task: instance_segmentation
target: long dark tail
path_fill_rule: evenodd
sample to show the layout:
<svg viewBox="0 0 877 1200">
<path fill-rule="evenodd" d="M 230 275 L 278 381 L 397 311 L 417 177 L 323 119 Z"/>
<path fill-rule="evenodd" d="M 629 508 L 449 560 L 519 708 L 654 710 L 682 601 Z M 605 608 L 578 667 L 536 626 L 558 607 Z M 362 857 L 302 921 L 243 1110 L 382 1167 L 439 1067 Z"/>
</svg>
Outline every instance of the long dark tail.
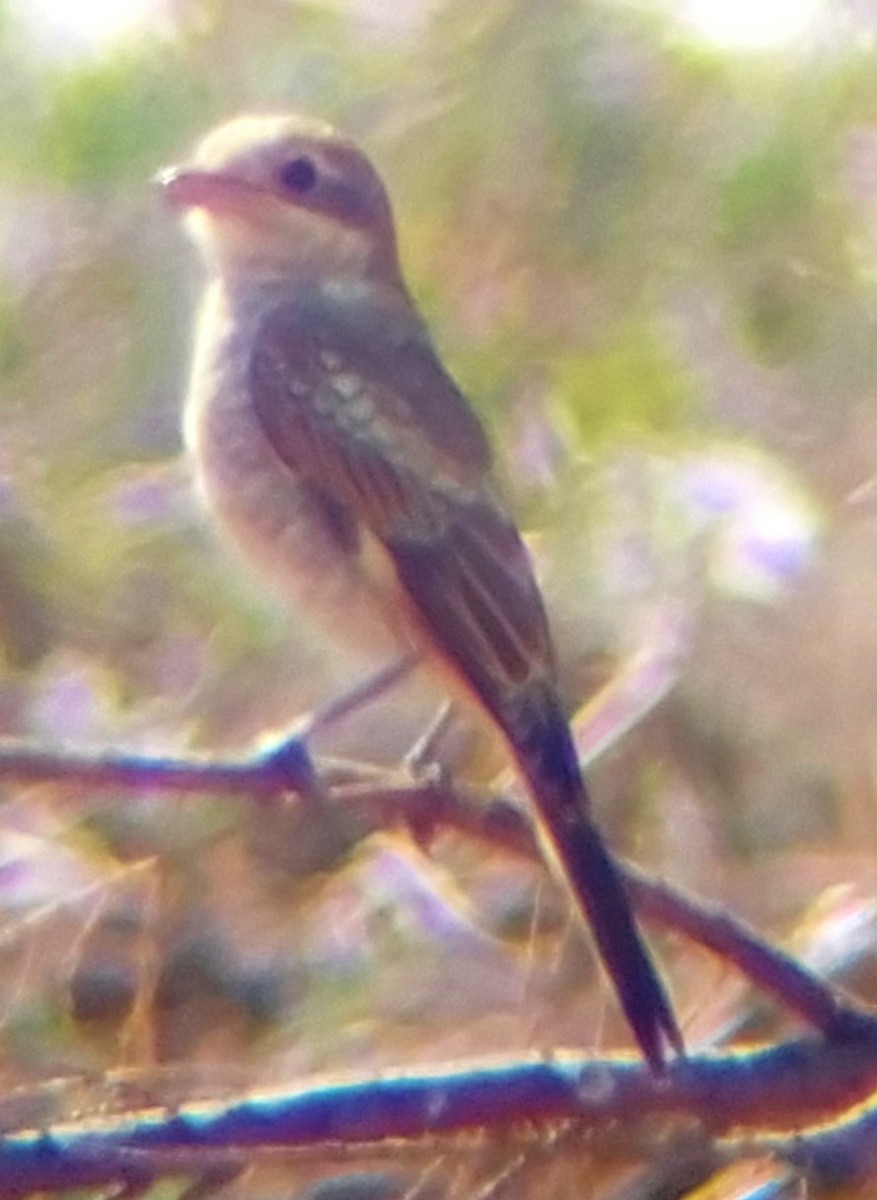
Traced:
<svg viewBox="0 0 877 1200">
<path fill-rule="evenodd" d="M 551 680 L 551 653 L 545 616 L 523 543 L 511 522 L 487 500 L 480 504 L 464 503 L 442 536 L 385 538 L 404 588 L 423 621 L 427 644 L 433 643 L 502 730 L 540 814 L 541 823 L 560 863 L 580 912 L 592 928 L 598 948 L 644 1056 L 655 1071 L 663 1068 L 669 1051 L 682 1052 L 682 1040 L 661 981 L 636 928 L 621 876 L 593 821 L 570 732 Z M 432 498 L 436 514 L 445 514 L 450 498 L 443 492 Z"/>
<path fill-rule="evenodd" d="M 567 722 L 553 691 L 534 688 L 505 720 L 505 731 L 520 769 L 528 783 L 545 831 L 563 868 L 576 903 L 591 928 L 603 962 L 611 978 L 635 1038 L 652 1069 L 659 1071 L 664 1068 L 668 1048 L 683 1054 L 683 1041 L 663 985 L 636 926 L 621 874 L 592 819 L 589 801 Z"/>
</svg>

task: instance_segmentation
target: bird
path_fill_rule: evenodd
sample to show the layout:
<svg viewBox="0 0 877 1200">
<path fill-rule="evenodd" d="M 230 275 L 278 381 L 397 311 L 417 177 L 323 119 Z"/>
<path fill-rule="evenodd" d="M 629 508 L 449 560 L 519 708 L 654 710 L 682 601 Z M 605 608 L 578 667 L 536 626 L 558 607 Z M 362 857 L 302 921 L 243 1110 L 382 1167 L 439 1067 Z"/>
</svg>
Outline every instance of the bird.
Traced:
<svg viewBox="0 0 877 1200">
<path fill-rule="evenodd" d="M 660 1074 L 685 1048 L 667 991 L 636 923 L 621 873 L 597 825 L 560 695 L 546 612 L 525 542 L 497 493 L 488 438 L 471 405 L 444 365 L 403 278 L 392 206 L 378 170 L 355 142 L 323 121 L 297 114 L 236 116 L 205 135 L 188 161 L 159 173 L 165 200 L 182 217 L 202 256 L 209 277 L 195 328 L 193 359 L 183 418 L 183 435 L 200 493 L 222 531 L 291 605 L 309 612 L 333 636 L 369 648 L 412 650 L 498 732 L 535 810 L 537 828 L 547 857 L 566 882 L 574 907 L 590 930 L 638 1047 L 652 1072 Z"/>
</svg>

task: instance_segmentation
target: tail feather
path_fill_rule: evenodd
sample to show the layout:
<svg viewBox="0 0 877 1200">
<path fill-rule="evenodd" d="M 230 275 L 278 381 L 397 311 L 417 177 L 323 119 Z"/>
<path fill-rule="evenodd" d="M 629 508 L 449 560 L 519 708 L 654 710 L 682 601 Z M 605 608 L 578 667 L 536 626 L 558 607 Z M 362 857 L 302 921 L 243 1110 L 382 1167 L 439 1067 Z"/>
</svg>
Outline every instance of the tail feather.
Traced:
<svg viewBox="0 0 877 1200">
<path fill-rule="evenodd" d="M 507 724 L 507 735 L 520 768 L 531 789 L 547 839 L 560 862 L 575 900 L 592 931 L 601 957 L 641 1051 L 653 1070 L 663 1070 L 668 1050 L 684 1053 L 683 1041 L 661 979 L 637 929 L 620 871 L 590 815 L 588 798 L 568 725 L 554 694 L 529 694 L 527 704 L 518 706 L 514 719 Z"/>
<path fill-rule="evenodd" d="M 468 504 L 440 537 L 393 536 L 384 538 L 401 582 L 425 626 L 427 638 L 498 725 L 533 797 L 544 829 L 584 919 L 591 927 L 600 953 L 643 1054 L 654 1069 L 660 1071 L 670 1050 L 682 1051 L 682 1041 L 659 976 L 638 933 L 619 871 L 590 816 L 588 799 L 567 723 L 554 689 L 551 649 L 542 605 L 517 531 L 492 503 Z M 440 506 L 427 512 L 447 518 L 448 496 L 443 492 Z"/>
</svg>

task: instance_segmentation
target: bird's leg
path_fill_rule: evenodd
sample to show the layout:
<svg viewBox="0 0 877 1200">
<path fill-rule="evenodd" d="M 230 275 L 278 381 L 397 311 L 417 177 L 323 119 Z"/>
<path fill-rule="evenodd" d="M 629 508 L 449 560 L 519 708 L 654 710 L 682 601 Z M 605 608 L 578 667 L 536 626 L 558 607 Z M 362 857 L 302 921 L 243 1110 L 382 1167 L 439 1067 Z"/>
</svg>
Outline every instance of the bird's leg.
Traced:
<svg viewBox="0 0 877 1200">
<path fill-rule="evenodd" d="M 290 791 L 296 793 L 297 802 L 290 814 L 290 824 L 278 828 L 278 838 L 289 837 L 300 845 L 315 844 L 320 848 L 318 861 L 322 864 L 332 858 L 341 858 L 351 844 L 351 829 L 341 812 L 331 802 L 329 790 L 316 765 L 310 750 L 310 740 L 316 734 L 332 727 L 402 682 L 418 664 L 419 658 L 415 653 L 408 653 L 354 687 L 293 723 L 279 740 L 274 740 L 261 752 L 264 768 L 290 782 Z"/>
<path fill-rule="evenodd" d="M 295 736 L 306 739 L 339 723 L 356 711 L 374 701 L 406 679 L 418 665 L 421 656 L 412 651 L 407 653 L 342 694 L 316 709 L 295 726 Z"/>
<path fill-rule="evenodd" d="M 404 756 L 404 764 L 414 777 L 419 777 L 440 765 L 437 755 L 437 749 L 445 733 L 455 718 L 456 710 L 451 700 L 446 700 L 440 706 L 433 719 Z"/>
<path fill-rule="evenodd" d="M 313 817 L 326 819 L 328 808 L 328 796 L 310 755 L 309 742 L 314 735 L 332 727 L 402 682 L 418 666 L 419 656 L 413 652 L 409 652 L 347 691 L 294 722 L 281 739 L 273 743 L 265 753 L 265 758 L 276 764 L 285 772 L 288 764 L 294 768 L 288 773 L 297 780 L 297 789 Z"/>
</svg>

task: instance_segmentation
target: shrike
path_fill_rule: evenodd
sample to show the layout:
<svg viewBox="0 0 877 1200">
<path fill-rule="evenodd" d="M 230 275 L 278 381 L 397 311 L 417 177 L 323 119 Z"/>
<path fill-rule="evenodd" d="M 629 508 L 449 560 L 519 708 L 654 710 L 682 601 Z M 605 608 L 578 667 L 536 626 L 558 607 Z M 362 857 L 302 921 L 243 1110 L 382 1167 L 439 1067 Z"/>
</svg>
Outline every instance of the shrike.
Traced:
<svg viewBox="0 0 877 1200">
<path fill-rule="evenodd" d="M 525 544 L 490 483 L 490 452 L 482 426 L 440 360 L 401 275 L 392 213 L 385 188 L 369 160 L 356 146 L 322 122 L 284 116 L 238 118 L 211 132 L 200 145 L 191 164 L 166 171 L 161 178 L 169 204 L 184 211 L 211 277 L 197 327 L 193 372 L 185 410 L 185 437 L 205 499 L 222 527 L 256 566 L 339 635 L 360 643 L 414 648 L 497 727 L 537 809 L 541 834 L 591 930 L 637 1042 L 653 1070 L 661 1070 L 670 1051 L 682 1052 L 682 1040 L 664 988 L 635 925 L 621 876 L 596 826 L 557 686 L 554 659 L 545 613 Z"/>
</svg>

